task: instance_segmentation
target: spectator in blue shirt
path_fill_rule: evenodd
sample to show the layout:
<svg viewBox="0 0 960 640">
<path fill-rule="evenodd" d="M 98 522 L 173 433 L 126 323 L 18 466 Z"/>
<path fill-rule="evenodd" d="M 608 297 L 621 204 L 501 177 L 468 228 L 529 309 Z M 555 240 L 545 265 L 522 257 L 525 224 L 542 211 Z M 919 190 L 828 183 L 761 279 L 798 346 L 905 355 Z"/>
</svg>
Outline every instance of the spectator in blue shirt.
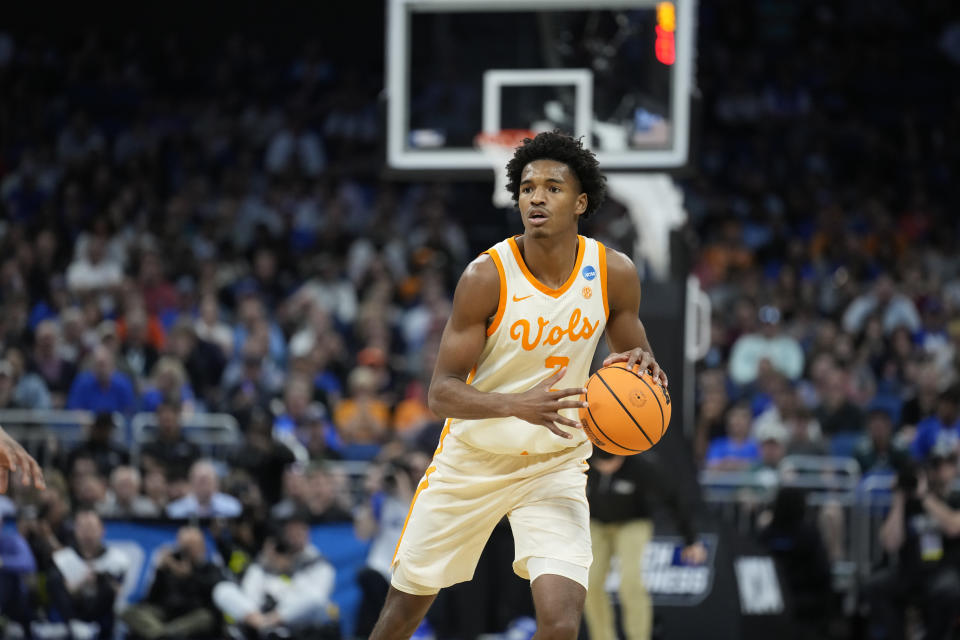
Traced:
<svg viewBox="0 0 960 640">
<path fill-rule="evenodd" d="M 14 529 L 2 530 L 2 515 L 0 515 L 0 610 L 21 625 L 28 639 L 33 637 L 30 630 L 30 621 L 32 617 L 28 604 L 28 589 L 25 579 L 36 571 L 36 563 L 27 541 Z"/>
<path fill-rule="evenodd" d="M 105 345 L 99 345 L 94 349 L 92 370 L 80 373 L 71 387 L 67 404 L 67 409 L 82 409 L 97 413 L 108 412 L 132 413 L 136 405 L 136 395 L 132 384 L 128 377 L 116 370 L 115 355 Z"/>
<path fill-rule="evenodd" d="M 948 449 L 957 450 L 960 443 L 960 385 L 954 385 L 941 393 L 938 399 L 936 413 L 920 421 L 917 426 L 917 432 L 910 449 L 911 454 L 915 460 L 925 460 L 933 449 L 944 450 Z"/>
<path fill-rule="evenodd" d="M 760 452 L 757 442 L 749 436 L 752 414 L 749 404 L 742 402 L 736 404 L 728 410 L 725 422 L 727 436 L 716 438 L 710 443 L 706 456 L 706 465 L 709 469 L 722 470 L 735 470 L 748 469 L 760 460 Z"/>
<path fill-rule="evenodd" d="M 166 398 L 170 398 L 188 412 L 194 408 L 195 402 L 195 395 L 184 367 L 180 360 L 171 356 L 164 356 L 154 366 L 151 375 L 151 384 L 142 392 L 140 404 L 142 411 L 150 412 L 155 411 L 162 401 Z"/>
<path fill-rule="evenodd" d="M 231 518 L 239 516 L 242 510 L 242 505 L 238 499 L 230 495 L 218 491 L 218 481 L 215 469 L 212 463 L 207 460 L 199 460 L 191 467 L 189 476 L 190 492 L 185 496 L 167 505 L 166 512 L 168 517 L 177 519 L 192 518 Z"/>
</svg>

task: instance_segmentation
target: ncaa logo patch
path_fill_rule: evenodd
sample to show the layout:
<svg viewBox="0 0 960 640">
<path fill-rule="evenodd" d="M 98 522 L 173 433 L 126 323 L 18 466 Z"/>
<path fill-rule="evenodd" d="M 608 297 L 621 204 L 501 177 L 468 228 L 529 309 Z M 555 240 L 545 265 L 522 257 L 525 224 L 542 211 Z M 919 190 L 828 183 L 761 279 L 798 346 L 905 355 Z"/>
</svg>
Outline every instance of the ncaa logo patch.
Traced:
<svg viewBox="0 0 960 640">
<path fill-rule="evenodd" d="M 596 278 L 597 272 L 596 274 L 596 270 L 593 266 L 587 265 L 589 266 L 584 267 L 582 271 L 582 275 L 586 280 L 591 281 Z"/>
</svg>

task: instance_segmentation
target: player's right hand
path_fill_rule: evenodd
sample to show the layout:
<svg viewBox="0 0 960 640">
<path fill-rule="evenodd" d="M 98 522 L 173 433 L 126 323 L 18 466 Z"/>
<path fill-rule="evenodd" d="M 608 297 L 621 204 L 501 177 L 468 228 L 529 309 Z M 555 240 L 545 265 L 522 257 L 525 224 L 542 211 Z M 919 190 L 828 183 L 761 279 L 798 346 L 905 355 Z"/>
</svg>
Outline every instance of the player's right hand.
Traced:
<svg viewBox="0 0 960 640">
<path fill-rule="evenodd" d="M 46 485 L 44 481 L 42 471 L 36 461 L 27 453 L 25 449 L 4 431 L 0 427 L 0 494 L 5 493 L 8 485 L 8 471 L 13 472 L 19 471 L 24 486 L 32 484 L 39 489 L 45 489 Z"/>
<path fill-rule="evenodd" d="M 569 439 L 573 436 L 559 428 L 558 424 L 580 429 L 583 425 L 578 421 L 561 416 L 558 410 L 565 409 L 577 409 L 587 407 L 587 403 L 579 399 L 564 399 L 573 396 L 583 396 L 587 391 L 583 388 L 553 389 L 554 385 L 562 379 L 566 372 L 565 366 L 528 391 L 514 395 L 511 415 L 536 425 L 544 426 L 558 436 Z"/>
</svg>

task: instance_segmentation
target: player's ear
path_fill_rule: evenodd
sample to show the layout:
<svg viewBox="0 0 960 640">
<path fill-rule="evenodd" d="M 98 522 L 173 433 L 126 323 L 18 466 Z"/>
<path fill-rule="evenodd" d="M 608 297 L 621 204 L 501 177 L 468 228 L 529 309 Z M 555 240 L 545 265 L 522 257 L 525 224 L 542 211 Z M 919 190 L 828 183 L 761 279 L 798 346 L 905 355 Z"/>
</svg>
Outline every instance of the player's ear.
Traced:
<svg viewBox="0 0 960 640">
<path fill-rule="evenodd" d="M 585 193 L 580 193 L 577 198 L 576 204 L 575 211 L 579 216 L 585 213 L 588 205 L 588 195 Z"/>
</svg>

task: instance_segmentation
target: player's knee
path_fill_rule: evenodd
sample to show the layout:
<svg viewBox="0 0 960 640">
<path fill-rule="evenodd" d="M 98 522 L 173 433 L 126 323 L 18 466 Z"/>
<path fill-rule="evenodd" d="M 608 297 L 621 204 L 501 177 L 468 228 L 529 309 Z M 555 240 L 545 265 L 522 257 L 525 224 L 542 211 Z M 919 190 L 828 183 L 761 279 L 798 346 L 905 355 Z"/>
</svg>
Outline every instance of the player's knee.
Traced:
<svg viewBox="0 0 960 640">
<path fill-rule="evenodd" d="M 579 614 L 570 612 L 559 613 L 557 617 L 538 623 L 538 631 L 537 638 L 544 640 L 576 640 L 579 633 L 580 623 L 580 618 Z"/>
</svg>

